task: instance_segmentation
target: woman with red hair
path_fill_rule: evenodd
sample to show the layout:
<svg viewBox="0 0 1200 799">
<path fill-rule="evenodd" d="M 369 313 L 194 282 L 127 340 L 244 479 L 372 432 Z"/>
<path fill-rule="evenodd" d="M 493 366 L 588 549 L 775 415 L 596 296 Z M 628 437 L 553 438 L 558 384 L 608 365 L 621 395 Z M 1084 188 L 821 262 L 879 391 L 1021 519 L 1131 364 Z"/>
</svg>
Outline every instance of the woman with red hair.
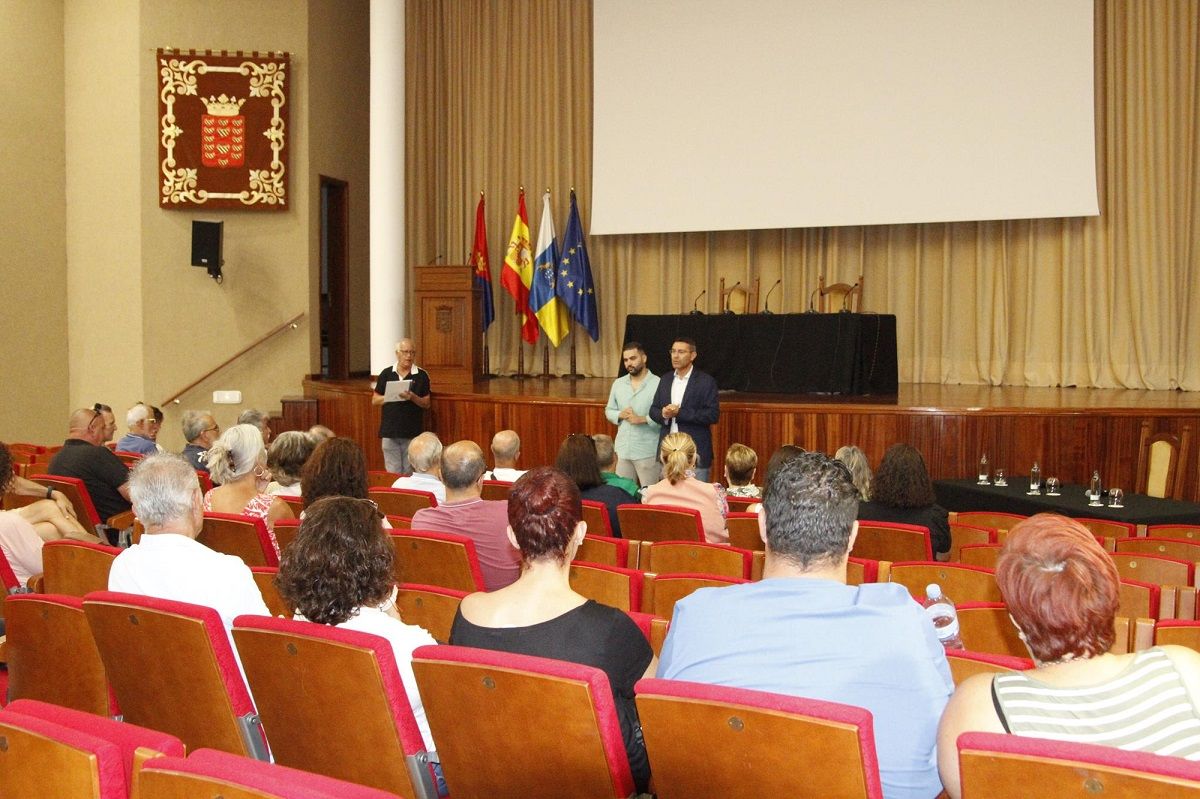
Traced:
<svg viewBox="0 0 1200 799">
<path fill-rule="evenodd" d="M 956 740 L 964 731 L 1001 732 L 1055 740 L 1098 744 L 1200 760 L 1200 715 L 1196 709 L 1200 691 L 1200 654 L 1184 647 L 1163 646 L 1120 656 L 1109 652 L 1115 639 L 1114 622 L 1119 602 L 1119 577 L 1114 563 L 1088 530 L 1075 520 L 1044 513 L 1020 522 L 1011 529 L 997 565 L 996 577 L 1013 622 L 1038 667 L 1028 672 L 975 675 L 957 686 L 940 724 L 938 746 L 939 771 L 948 794 L 956 799 L 960 794 Z"/>
<path fill-rule="evenodd" d="M 597 667 L 608 676 L 633 777 L 640 793 L 647 790 L 649 767 L 632 689 L 638 678 L 654 676 L 657 662 L 644 635 L 626 613 L 585 598 L 570 587 L 570 565 L 586 532 L 579 488 L 562 470 L 544 466 L 531 469 L 515 482 L 508 497 L 508 538 L 521 552 L 521 574 L 515 583 L 490 593 L 473 593 L 462 600 L 450 634 L 450 644 L 557 659 Z"/>
</svg>

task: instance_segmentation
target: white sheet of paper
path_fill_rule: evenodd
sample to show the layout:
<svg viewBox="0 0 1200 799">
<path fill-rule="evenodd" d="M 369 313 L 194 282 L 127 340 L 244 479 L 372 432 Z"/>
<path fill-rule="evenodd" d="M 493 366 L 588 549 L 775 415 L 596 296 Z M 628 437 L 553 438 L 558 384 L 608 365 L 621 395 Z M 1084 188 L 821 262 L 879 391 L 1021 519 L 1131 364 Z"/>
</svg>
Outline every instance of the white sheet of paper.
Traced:
<svg viewBox="0 0 1200 799">
<path fill-rule="evenodd" d="M 399 394 L 410 391 L 411 385 L 411 380 L 397 380 L 390 381 L 385 385 L 384 400 L 386 402 L 408 401 L 401 398 Z"/>
</svg>

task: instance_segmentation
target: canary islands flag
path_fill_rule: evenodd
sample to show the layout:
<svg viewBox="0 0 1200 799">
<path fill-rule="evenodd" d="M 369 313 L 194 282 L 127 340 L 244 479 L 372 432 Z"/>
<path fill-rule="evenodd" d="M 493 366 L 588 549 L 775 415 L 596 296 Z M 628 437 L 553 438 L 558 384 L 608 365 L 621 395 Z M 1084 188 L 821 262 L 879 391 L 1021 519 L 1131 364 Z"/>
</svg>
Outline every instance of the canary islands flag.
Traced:
<svg viewBox="0 0 1200 799">
<path fill-rule="evenodd" d="M 533 279 L 530 289 L 530 306 L 534 311 L 542 328 L 553 345 L 557 347 L 569 331 L 569 313 L 555 293 L 555 280 L 558 252 L 550 202 L 550 190 L 544 193 L 543 211 L 536 248 Z"/>
<path fill-rule="evenodd" d="M 556 292 L 566 305 L 574 317 L 588 332 L 593 341 L 598 340 L 599 334 L 598 314 L 592 273 L 587 253 L 574 191 L 572 191 L 569 217 L 561 247 Z"/>
</svg>

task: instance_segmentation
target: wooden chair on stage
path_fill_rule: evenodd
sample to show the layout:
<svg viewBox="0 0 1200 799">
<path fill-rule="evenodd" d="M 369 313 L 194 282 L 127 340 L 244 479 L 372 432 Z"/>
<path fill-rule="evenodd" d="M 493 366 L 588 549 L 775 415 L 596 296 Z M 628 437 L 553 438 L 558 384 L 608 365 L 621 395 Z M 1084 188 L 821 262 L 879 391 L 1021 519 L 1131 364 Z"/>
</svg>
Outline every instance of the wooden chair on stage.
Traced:
<svg viewBox="0 0 1200 799">
<path fill-rule="evenodd" d="M 636 686 L 636 701 L 659 799 L 689 799 L 702 796 L 741 797 L 828 797 L 880 799 L 883 795 L 878 769 L 871 714 L 860 707 L 738 688 L 659 679 L 641 679 Z M 798 750 L 818 754 L 819 768 L 787 768 Z"/>
<path fill-rule="evenodd" d="M 819 276 L 818 290 L 819 300 L 819 312 L 824 313 L 847 311 L 857 313 L 861 312 L 862 299 L 864 280 L 863 275 L 860 274 L 856 283 L 852 285 L 844 283 L 826 284 L 824 275 Z"/>
<path fill-rule="evenodd" d="M 1191 430 L 1189 425 L 1184 425 L 1179 435 L 1167 432 L 1151 433 L 1151 422 L 1147 420 L 1141 424 L 1137 470 L 1135 492 L 1161 498 L 1183 499 L 1190 453 Z"/>
<path fill-rule="evenodd" d="M 413 652 L 413 668 L 447 781 L 456 799 L 559 796 L 623 799 L 636 793 L 610 688 L 603 671 L 593 667 L 543 658 L 454 646 L 424 646 Z"/>
<path fill-rule="evenodd" d="M 726 281 L 723 276 L 719 282 L 719 294 L 721 306 L 720 310 L 738 314 L 758 313 L 760 280 L 757 276 L 747 283 L 736 281 L 734 285 L 726 290 Z"/>
<path fill-rule="evenodd" d="M 1160 555 L 1195 562 L 1200 561 L 1200 540 L 1178 539 L 1162 537 L 1133 537 L 1117 539 L 1115 543 L 1116 552 L 1123 553 L 1127 552 Z"/>
</svg>

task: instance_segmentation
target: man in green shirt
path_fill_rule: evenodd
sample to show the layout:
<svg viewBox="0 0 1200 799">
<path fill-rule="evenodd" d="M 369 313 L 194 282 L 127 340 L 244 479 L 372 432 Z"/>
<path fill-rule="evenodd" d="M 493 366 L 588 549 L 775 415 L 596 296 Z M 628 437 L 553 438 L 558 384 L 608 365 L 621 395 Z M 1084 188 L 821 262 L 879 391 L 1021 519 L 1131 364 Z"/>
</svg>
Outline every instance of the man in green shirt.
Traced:
<svg viewBox="0 0 1200 799">
<path fill-rule="evenodd" d="M 623 489 L 635 499 L 640 501 L 639 488 L 637 481 L 618 475 L 616 471 L 618 458 L 614 448 L 614 442 L 611 436 L 604 434 L 596 434 L 591 437 L 595 443 L 597 456 L 597 463 L 605 483 Z"/>
<path fill-rule="evenodd" d="M 617 473 L 644 486 L 652 485 L 661 479 L 661 465 L 658 460 L 660 424 L 649 417 L 650 406 L 659 385 L 659 378 L 647 369 L 647 356 L 641 344 L 632 341 L 626 343 L 622 350 L 622 362 L 627 373 L 613 382 L 605 411 L 607 420 L 619 428 L 615 440 L 615 447 L 618 457 Z"/>
</svg>

